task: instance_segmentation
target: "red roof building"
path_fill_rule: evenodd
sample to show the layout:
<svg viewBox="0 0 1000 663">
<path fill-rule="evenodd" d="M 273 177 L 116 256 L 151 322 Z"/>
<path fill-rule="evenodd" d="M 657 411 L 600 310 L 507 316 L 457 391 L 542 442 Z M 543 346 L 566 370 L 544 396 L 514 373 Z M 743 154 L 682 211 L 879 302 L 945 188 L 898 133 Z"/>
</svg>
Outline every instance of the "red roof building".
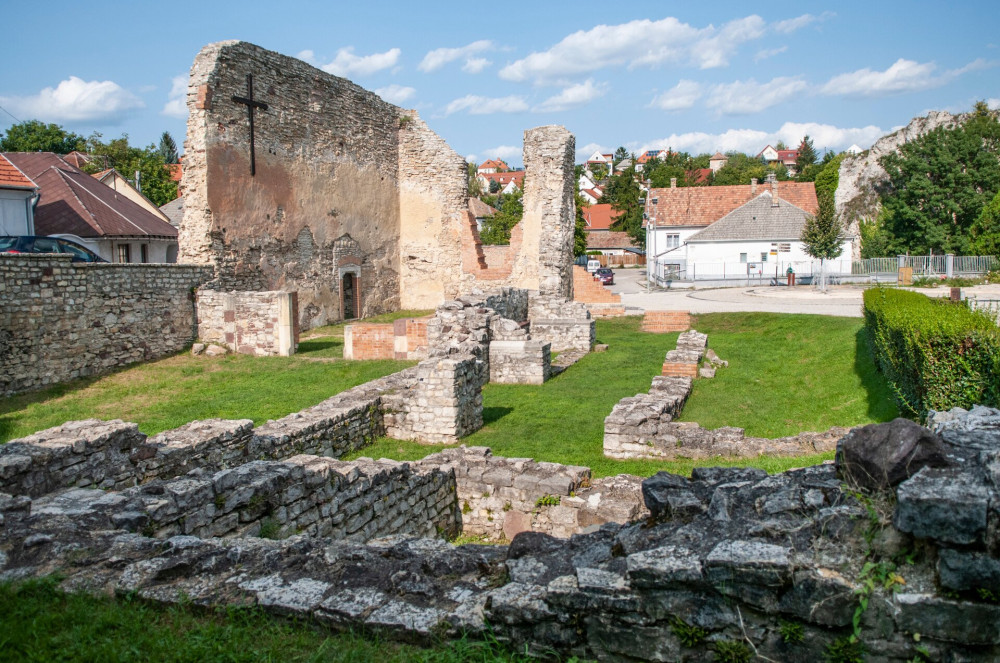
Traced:
<svg viewBox="0 0 1000 663">
<path fill-rule="evenodd" d="M 35 234 L 34 225 L 34 203 L 37 199 L 37 184 L 15 165 L 0 154 L 0 236 L 8 236 L 31 235 Z"/>
<path fill-rule="evenodd" d="M 3 153 L 5 157 L 38 185 L 41 197 L 35 209 L 35 233 L 41 235 L 73 235 L 104 258 L 114 262 L 171 262 L 176 260 L 177 230 L 171 224 L 72 165 L 55 153 Z"/>
</svg>

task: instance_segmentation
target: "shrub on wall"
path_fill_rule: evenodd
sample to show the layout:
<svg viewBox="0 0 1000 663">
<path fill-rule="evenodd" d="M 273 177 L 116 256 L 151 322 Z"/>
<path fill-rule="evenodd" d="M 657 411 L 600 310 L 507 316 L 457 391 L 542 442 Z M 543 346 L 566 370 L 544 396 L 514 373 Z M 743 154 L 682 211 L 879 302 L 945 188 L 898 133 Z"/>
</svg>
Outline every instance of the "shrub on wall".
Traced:
<svg viewBox="0 0 1000 663">
<path fill-rule="evenodd" d="M 954 407 L 968 408 L 975 404 L 1000 406 L 1000 330 L 992 319 L 984 313 L 969 309 L 964 303 L 931 298 L 919 293 L 882 287 L 869 289 L 864 295 L 865 330 L 876 364 L 891 384 L 900 406 L 922 416 L 929 410 L 947 410 Z"/>
</svg>

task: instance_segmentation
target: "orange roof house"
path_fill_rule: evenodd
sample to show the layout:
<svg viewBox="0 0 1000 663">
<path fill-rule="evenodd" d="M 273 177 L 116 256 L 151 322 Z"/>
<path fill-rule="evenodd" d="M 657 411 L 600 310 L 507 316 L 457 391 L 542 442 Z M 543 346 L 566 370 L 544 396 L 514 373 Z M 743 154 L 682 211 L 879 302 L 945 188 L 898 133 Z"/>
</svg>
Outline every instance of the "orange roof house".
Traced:
<svg viewBox="0 0 1000 663">
<path fill-rule="evenodd" d="M 764 192 L 765 188 L 771 186 L 767 183 L 745 185 L 665 188 L 652 188 L 647 196 L 647 216 L 655 226 L 707 226 Z M 814 184 L 810 182 L 794 182 L 785 181 L 772 183 L 779 197 L 813 215 L 819 210 Z"/>
<path fill-rule="evenodd" d="M 37 200 L 38 185 L 15 165 L 0 154 L 0 236 L 34 235 L 34 204 Z"/>
</svg>

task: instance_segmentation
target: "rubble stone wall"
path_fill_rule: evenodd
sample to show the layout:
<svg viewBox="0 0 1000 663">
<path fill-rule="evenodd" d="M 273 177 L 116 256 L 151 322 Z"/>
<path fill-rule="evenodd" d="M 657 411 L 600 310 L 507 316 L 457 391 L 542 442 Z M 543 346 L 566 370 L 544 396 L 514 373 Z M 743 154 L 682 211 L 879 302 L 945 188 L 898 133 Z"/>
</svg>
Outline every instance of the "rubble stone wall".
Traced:
<svg viewBox="0 0 1000 663">
<path fill-rule="evenodd" d="M 376 629 L 393 637 L 431 641 L 439 637 L 489 636 L 529 654 L 617 661 L 777 660 L 992 661 L 1000 659 L 1000 609 L 992 598 L 1000 592 L 995 504 L 1000 498 L 995 469 L 1000 451 L 1000 411 L 980 408 L 931 418 L 939 435 L 904 420 L 856 429 L 839 445 L 837 462 L 772 475 L 755 468 L 695 468 L 690 478 L 663 472 L 642 482 L 641 493 L 649 515 L 625 524 L 604 523 L 563 541 L 537 531 L 523 531 L 507 546 L 452 546 L 446 542 L 397 536 L 368 544 L 299 535 L 280 542 L 249 537 L 235 540 L 175 536 L 165 540 L 141 535 L 143 512 L 115 507 L 117 518 L 109 523 L 109 508 L 128 504 L 121 494 L 78 490 L 37 500 L 0 494 L 0 575 L 21 578 L 59 573 L 62 587 L 72 591 L 131 592 L 150 601 L 216 606 L 256 604 L 281 616 L 295 615 L 339 628 Z M 438 456 L 454 464 L 459 495 L 482 491 L 465 516 L 480 508 L 503 511 L 506 502 L 529 497 L 503 489 L 531 484 L 546 492 L 584 485 L 582 468 L 537 468 L 524 459 L 507 459 L 506 475 L 477 450 L 447 450 Z M 137 489 L 131 495 L 177 504 L 174 495 L 208 494 L 208 477 L 191 476 L 159 495 Z M 885 482 L 873 490 L 853 482 Z M 487 512 L 483 527 L 495 530 Z M 531 522 L 546 527 L 540 513 Z"/>
<path fill-rule="evenodd" d="M 647 516 L 648 512 L 642 504 L 641 479 L 625 475 L 593 480 L 589 468 L 534 461 L 528 458 L 506 458 L 493 456 L 487 447 L 463 447 L 456 449 L 448 449 L 426 457 L 417 464 L 454 471 L 457 484 L 457 497 L 461 507 L 463 534 L 481 536 L 493 540 L 510 540 L 523 531 L 542 532 L 562 539 L 609 522 L 623 523 Z"/>
<path fill-rule="evenodd" d="M 223 345 L 234 352 L 259 356 L 288 356 L 294 354 L 298 341 L 297 293 L 280 291 L 224 292 L 207 289 L 199 289 L 196 295 L 198 338 L 203 341 Z"/>
<path fill-rule="evenodd" d="M 455 355 L 446 357 L 426 359 L 415 367 L 415 380 L 408 387 L 382 397 L 386 435 L 397 439 L 414 440 L 430 443 L 453 443 L 481 428 L 483 424 L 482 388 L 488 380 L 488 370 L 485 363 L 470 355 Z"/>
<path fill-rule="evenodd" d="M 0 361 L 0 395 L 6 396 L 82 377 L 104 374 L 131 363 L 156 359 L 185 349 L 195 338 L 194 288 L 213 278 L 211 267 L 168 264 L 74 264 L 68 255 L 9 255 L 0 260 Z"/>
<path fill-rule="evenodd" d="M 541 385 L 551 377 L 551 344 L 535 340 L 521 340 L 507 341 L 493 339 L 490 344 L 489 351 L 490 382 L 512 384 L 530 384 Z"/>
</svg>

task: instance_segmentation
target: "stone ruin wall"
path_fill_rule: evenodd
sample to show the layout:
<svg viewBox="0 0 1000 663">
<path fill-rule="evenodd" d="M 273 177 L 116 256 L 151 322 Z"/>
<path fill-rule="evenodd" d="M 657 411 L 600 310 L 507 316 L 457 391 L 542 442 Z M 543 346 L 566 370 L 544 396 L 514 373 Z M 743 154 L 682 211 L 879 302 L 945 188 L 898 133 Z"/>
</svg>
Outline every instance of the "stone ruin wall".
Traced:
<svg viewBox="0 0 1000 663">
<path fill-rule="evenodd" d="M 345 79 L 329 75 L 303 62 L 244 42 L 230 41 L 207 45 L 197 56 L 191 70 L 187 99 L 189 115 L 184 175 L 185 213 L 179 234 L 180 262 L 215 265 L 222 290 L 286 290 L 299 292 L 299 323 L 303 330 L 343 318 L 340 280 L 350 272 L 360 281 L 361 317 L 399 309 L 399 264 L 400 202 L 398 192 L 398 162 L 400 109 Z M 246 74 L 253 74 L 254 99 L 268 104 L 268 109 L 254 111 L 256 175 L 250 176 L 248 106 L 232 101 L 232 95 L 246 96 Z"/>
<path fill-rule="evenodd" d="M 224 292 L 201 287 L 196 294 L 197 336 L 201 342 L 220 344 L 233 352 L 258 356 L 289 356 L 295 353 L 299 339 L 297 292 L 262 291 Z"/>
<path fill-rule="evenodd" d="M 0 261 L 0 363 L 0 395 L 7 396 L 86 376 L 106 374 L 127 364 L 156 359 L 183 350 L 195 337 L 194 289 L 213 277 L 210 267 L 157 264 L 74 264 L 67 255 L 9 256 Z"/>
<path fill-rule="evenodd" d="M 483 449 L 447 450 L 440 455 L 447 463 L 423 467 L 359 460 L 355 465 L 299 456 L 283 464 L 257 463 L 210 476 L 197 474 L 114 493 L 74 490 L 55 496 L 0 495 L 0 574 L 25 578 L 59 572 L 63 588 L 75 591 L 123 591 L 154 601 L 212 606 L 255 603 L 276 614 L 301 616 L 331 627 L 373 629 L 392 637 L 430 641 L 437 637 L 489 636 L 535 655 L 577 656 L 609 661 L 701 661 L 725 654 L 781 660 L 830 660 L 833 652 L 897 663 L 923 657 L 933 660 L 991 661 L 1000 656 L 1000 608 L 987 595 L 999 595 L 995 504 L 999 488 L 993 471 L 1000 449 L 1000 411 L 981 408 L 931 418 L 939 435 L 904 420 L 856 429 L 838 444 L 837 462 L 771 476 L 754 468 L 696 468 L 690 478 L 662 472 L 640 484 L 648 517 L 633 522 L 596 524 L 566 540 L 527 530 L 506 546 L 460 546 L 403 535 L 358 544 L 331 526 L 329 537 L 318 537 L 323 509 L 356 482 L 372 486 L 399 477 L 398 488 L 375 494 L 417 504 L 419 496 L 402 488 L 405 477 L 438 475 L 455 481 L 459 496 L 482 490 L 475 527 L 497 530 L 488 511 L 526 497 L 508 488 L 558 492 L 576 486 L 584 494 L 584 470 L 508 458 L 494 465 Z M 204 513 L 208 504 L 245 525 L 241 538 L 149 537 L 151 512 Z M 868 563 L 905 557 L 892 589 L 875 582 L 859 612 Z M 249 537 L 284 507 L 297 534 L 283 541 Z M 555 530 L 568 515 L 552 513 L 549 521 L 532 514 L 535 523 Z M 215 531 L 222 518 L 191 526 L 191 533 Z M 399 521 L 400 512 L 371 518 L 380 525 Z M 227 482 L 241 474 L 249 480 L 243 491 Z M 164 530 L 189 528 L 176 518 Z M 374 512 L 379 498 L 358 509 Z M 878 496 L 896 494 L 895 506 Z"/>
<path fill-rule="evenodd" d="M 789 456 L 824 453 L 834 450 L 838 441 L 849 431 L 844 427 L 834 427 L 822 433 L 804 432 L 794 436 L 771 439 L 746 436 L 744 429 L 736 427 L 704 428 L 697 423 L 677 421 L 690 394 L 708 345 L 708 335 L 691 330 L 679 334 L 675 349 L 666 352 L 661 376 L 654 377 L 648 392 L 624 398 L 616 404 L 604 421 L 603 455 L 616 459 L 649 459 L 653 460 L 702 459 L 717 457 L 737 457 L 750 458 L 765 454 Z M 713 364 L 727 364 L 715 357 Z"/>
</svg>

